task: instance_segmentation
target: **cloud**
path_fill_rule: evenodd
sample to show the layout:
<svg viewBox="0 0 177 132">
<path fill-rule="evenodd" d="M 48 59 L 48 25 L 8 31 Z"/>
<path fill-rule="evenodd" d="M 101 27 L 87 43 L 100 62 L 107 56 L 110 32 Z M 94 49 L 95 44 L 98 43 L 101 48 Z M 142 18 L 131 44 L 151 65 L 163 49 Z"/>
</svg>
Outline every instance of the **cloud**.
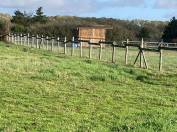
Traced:
<svg viewBox="0 0 177 132">
<path fill-rule="evenodd" d="M 160 11 L 164 11 L 164 13 L 163 18 L 167 19 L 171 19 L 172 17 L 177 16 L 177 12 L 176 14 L 177 10 L 177 0 L 156 0 L 154 4 L 154 8 L 160 10 Z"/>
<path fill-rule="evenodd" d="M 14 1 L 10 0 L 5 0 L 0 2 L 0 7 L 3 8 L 24 8 L 28 7 L 33 6 L 37 3 L 40 2 L 42 2 L 42 0 L 27 0 L 29 1 L 23 0 L 12 0 Z"/>
<path fill-rule="evenodd" d="M 7 8 L 22 9 L 26 10 L 31 9 L 29 10 L 36 8 L 40 6 L 44 7 L 44 9 L 52 14 L 56 14 L 60 13 L 67 14 L 76 14 L 91 13 L 96 12 L 100 10 L 112 8 L 132 7 L 135 7 L 144 5 L 145 1 L 146 0 L 12 0 L 2 0 L 4 1 L 0 2 L 0 7 L 3 8 Z"/>
<path fill-rule="evenodd" d="M 75 14 L 89 12 L 96 11 L 97 4 L 97 0 L 95 3 L 94 0 L 82 0 L 84 1 L 78 0 L 71 0 L 73 1 L 69 0 L 45 0 L 42 5 L 38 5 L 41 6 L 42 6 L 49 11 L 54 12 L 67 13 L 71 14 Z"/>
<path fill-rule="evenodd" d="M 174 12 L 170 12 L 165 14 L 163 17 L 168 20 L 174 18 L 172 17 L 177 17 L 177 14 L 175 10 Z"/>
<path fill-rule="evenodd" d="M 156 0 L 155 4 L 155 8 L 160 8 L 169 9 L 173 9 L 177 8 L 177 0 Z"/>
<path fill-rule="evenodd" d="M 108 0 L 110 1 L 106 1 L 104 4 L 111 7 L 135 7 L 139 6 L 144 5 L 145 1 L 146 0 Z"/>
</svg>

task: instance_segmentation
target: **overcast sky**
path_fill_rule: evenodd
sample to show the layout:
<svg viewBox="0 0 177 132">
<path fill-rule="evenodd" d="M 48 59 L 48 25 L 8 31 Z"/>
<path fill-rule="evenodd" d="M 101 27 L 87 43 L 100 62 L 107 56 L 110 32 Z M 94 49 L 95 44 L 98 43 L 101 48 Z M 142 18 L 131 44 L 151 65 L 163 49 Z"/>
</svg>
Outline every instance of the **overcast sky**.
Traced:
<svg viewBox="0 0 177 132">
<path fill-rule="evenodd" d="M 32 13 L 32 11 L 41 6 L 43 7 L 46 15 L 66 15 L 75 16 L 94 17 L 105 17 L 112 18 L 110 17 L 121 19 L 138 19 L 159 20 L 168 20 L 172 18 L 170 17 L 177 16 L 177 0 L 0 0 L 0 12 L 13 14 L 14 11 L 18 9 L 23 11 L 25 10 Z"/>
</svg>

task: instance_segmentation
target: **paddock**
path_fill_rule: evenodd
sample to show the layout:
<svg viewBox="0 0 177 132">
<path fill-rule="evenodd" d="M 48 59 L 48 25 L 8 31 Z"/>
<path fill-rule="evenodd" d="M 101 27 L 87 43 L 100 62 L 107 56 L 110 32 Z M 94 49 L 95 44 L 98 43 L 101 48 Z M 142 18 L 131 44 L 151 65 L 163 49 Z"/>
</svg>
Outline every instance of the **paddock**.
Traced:
<svg viewBox="0 0 177 132">
<path fill-rule="evenodd" d="M 50 37 L 42 35 L 19 34 L 16 34 L 12 33 L 7 36 L 9 42 L 14 44 L 28 46 L 26 47 L 33 48 L 37 48 L 42 49 L 67 55 L 83 57 L 90 59 L 96 59 L 102 61 L 110 62 L 120 64 L 135 66 L 146 69 L 158 69 L 159 71 L 168 70 L 169 67 L 171 67 L 176 68 L 177 60 L 176 63 L 170 63 L 169 60 L 171 59 L 176 60 L 175 58 L 177 55 L 177 43 L 154 42 L 148 42 L 143 40 L 139 41 L 131 41 L 127 39 L 128 40 L 120 42 L 110 41 L 111 42 L 105 41 L 101 41 L 94 43 L 88 40 L 77 40 L 79 39 L 73 37 L 71 40 L 67 39 L 66 37 L 62 38 L 58 37 Z M 164 69 L 163 70 L 164 64 L 168 68 Z"/>
</svg>

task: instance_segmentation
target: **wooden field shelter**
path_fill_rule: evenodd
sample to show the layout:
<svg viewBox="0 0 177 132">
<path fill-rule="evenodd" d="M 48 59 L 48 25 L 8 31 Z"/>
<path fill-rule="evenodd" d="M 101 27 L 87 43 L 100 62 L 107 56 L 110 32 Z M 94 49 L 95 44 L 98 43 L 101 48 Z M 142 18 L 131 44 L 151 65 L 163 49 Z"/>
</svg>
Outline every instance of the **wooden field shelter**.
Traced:
<svg viewBox="0 0 177 132">
<path fill-rule="evenodd" d="M 92 43 L 99 43 L 99 41 L 105 41 L 106 39 L 106 32 L 108 29 L 112 29 L 112 27 L 110 27 L 103 25 L 93 25 L 91 26 L 80 26 L 78 27 L 79 37 L 78 35 L 79 40 L 84 40 L 88 41 L 87 40 L 91 42 Z M 86 43 L 84 44 L 83 42 L 83 46 L 86 47 L 88 47 L 88 42 L 86 45 Z"/>
</svg>

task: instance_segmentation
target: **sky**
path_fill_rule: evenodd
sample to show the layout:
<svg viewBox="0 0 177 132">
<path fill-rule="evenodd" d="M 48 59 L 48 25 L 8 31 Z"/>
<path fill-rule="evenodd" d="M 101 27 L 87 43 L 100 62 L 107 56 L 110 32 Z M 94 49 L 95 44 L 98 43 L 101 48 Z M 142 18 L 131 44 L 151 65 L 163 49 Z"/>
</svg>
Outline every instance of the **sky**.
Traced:
<svg viewBox="0 0 177 132">
<path fill-rule="evenodd" d="M 170 20 L 173 16 L 177 16 L 177 0 L 0 0 L 0 12 L 3 13 L 8 13 L 12 15 L 14 11 L 18 9 L 18 10 L 25 11 L 32 13 L 39 7 L 42 6 L 46 15 L 53 16 L 60 15 L 60 16 L 64 15 L 69 16 L 92 17 L 103 17 L 121 19 L 130 20 L 134 19 L 155 20 L 159 20 L 163 21 Z"/>
</svg>

